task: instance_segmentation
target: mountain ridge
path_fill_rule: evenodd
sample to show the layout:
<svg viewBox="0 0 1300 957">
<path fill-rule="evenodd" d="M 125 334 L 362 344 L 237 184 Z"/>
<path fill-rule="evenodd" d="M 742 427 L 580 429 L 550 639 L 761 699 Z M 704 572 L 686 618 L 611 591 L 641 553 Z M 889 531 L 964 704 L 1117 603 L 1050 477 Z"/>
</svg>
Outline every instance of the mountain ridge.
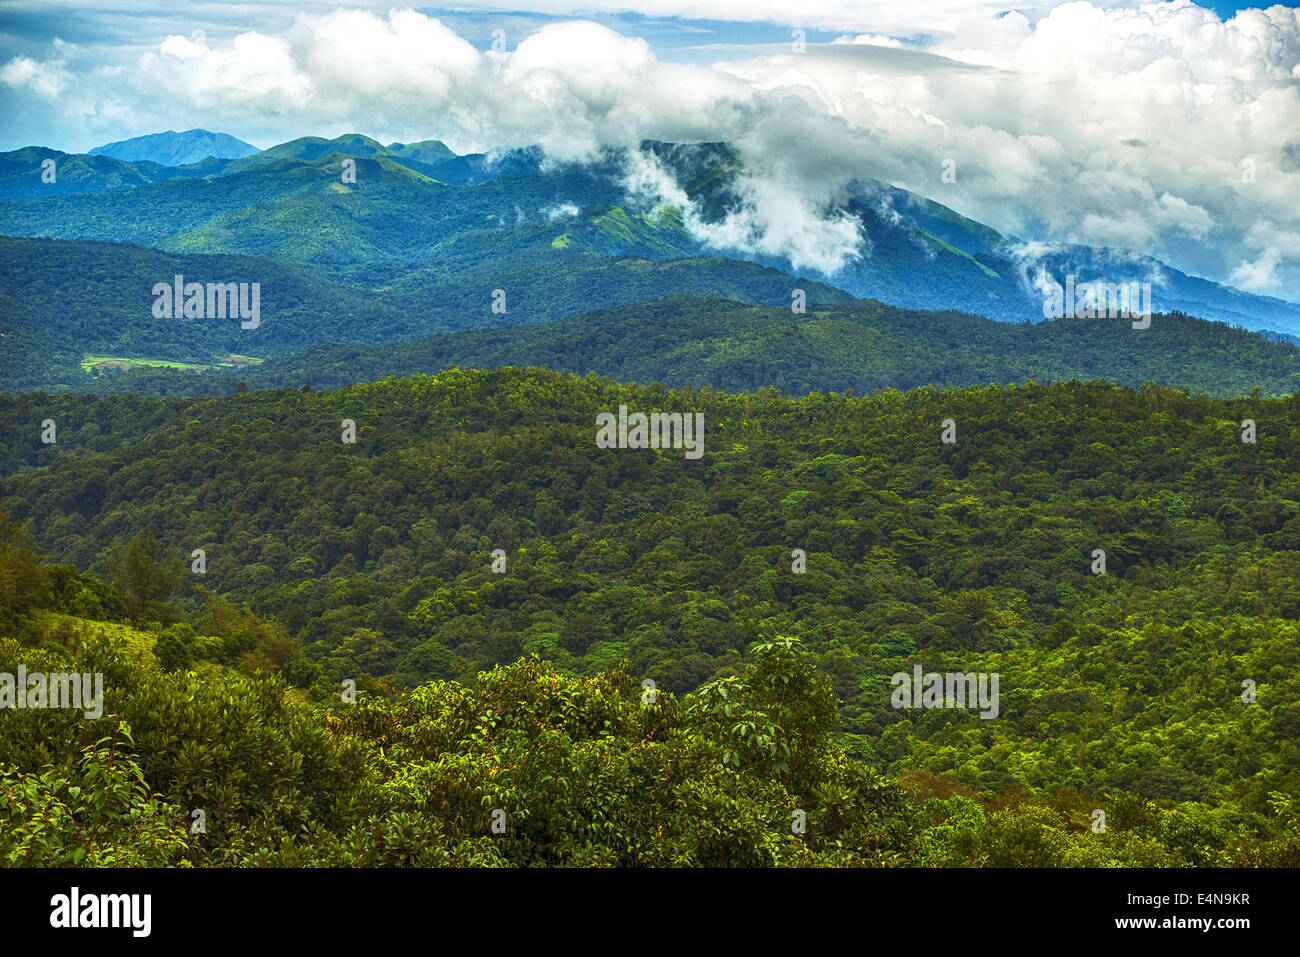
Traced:
<svg viewBox="0 0 1300 957">
<path fill-rule="evenodd" d="M 686 186 L 687 207 L 637 198 L 624 180 L 629 153 L 609 150 L 589 163 L 554 164 L 533 148 L 426 161 L 447 148 L 436 141 L 389 147 L 359 133 L 334 138 L 304 137 L 243 158 L 171 168 L 116 168 L 82 177 L 88 183 L 100 174 L 116 188 L 33 199 L 36 152 L 0 155 L 0 191 L 9 183 L 9 202 L 0 203 L 0 232 L 11 235 L 126 242 L 185 252 L 267 255 L 289 260 L 329 278 L 366 285 L 368 276 L 385 273 L 385 282 L 443 290 L 470 276 L 509 273 L 522 260 L 547 269 L 553 258 L 580 253 L 659 260 L 709 256 L 745 261 L 786 272 L 795 271 L 786 255 L 718 240 L 721 225 L 744 208 L 736 154 L 725 144 L 642 144 L 664 171 Z M 807 269 L 825 285 L 906 308 L 963 311 L 1002 321 L 1042 320 L 1045 282 L 1149 283 L 1156 312 L 1182 312 L 1259 331 L 1300 335 L 1300 306 L 1188 275 L 1152 257 L 1074 244 L 1025 244 L 925 197 L 874 180 L 858 181 L 836 209 L 855 220 L 867 238 L 858 256 L 830 275 Z M 351 158 L 355 177 L 344 177 L 343 160 Z"/>
</svg>

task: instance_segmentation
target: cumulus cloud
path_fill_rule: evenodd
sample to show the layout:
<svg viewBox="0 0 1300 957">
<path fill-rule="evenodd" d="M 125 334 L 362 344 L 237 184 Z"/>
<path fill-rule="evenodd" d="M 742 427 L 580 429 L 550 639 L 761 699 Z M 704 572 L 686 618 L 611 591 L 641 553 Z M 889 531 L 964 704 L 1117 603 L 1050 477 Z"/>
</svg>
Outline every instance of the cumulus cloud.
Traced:
<svg viewBox="0 0 1300 957">
<path fill-rule="evenodd" d="M 1300 260 L 1300 231 L 1279 226 L 1268 219 L 1254 224 L 1244 238 L 1245 247 L 1259 251 L 1253 260 L 1243 260 L 1233 271 L 1230 278 L 1233 283 L 1248 291 L 1263 293 L 1279 293 L 1282 283 L 1277 270 L 1284 261 L 1294 263 Z"/>
<path fill-rule="evenodd" d="M 687 228 L 709 246 L 722 251 L 741 251 L 747 254 L 786 259 L 795 270 L 813 269 L 833 278 L 848 262 L 859 257 L 863 235 L 859 221 L 845 213 L 832 213 L 774 179 L 747 175 L 740 182 L 738 191 L 743 201 L 739 208 L 728 211 L 720 221 L 704 221 L 693 208 L 686 220 Z"/>
<path fill-rule="evenodd" d="M 1300 148 L 1288 145 L 1300 127 L 1300 87 L 1293 81 L 1300 58 L 1300 11 L 1283 7 L 1244 11 L 1228 21 L 1185 0 L 1105 10 L 1087 2 L 1066 3 L 1035 22 L 1018 13 L 966 17 L 952 34 L 926 46 L 925 56 L 868 43 L 810 47 L 803 57 L 775 51 L 717 65 L 759 87 L 802 90 L 823 113 L 877 137 L 867 162 L 874 176 L 930 196 L 1012 235 L 1132 249 L 1158 256 L 1189 272 L 1226 280 L 1246 252 L 1257 270 L 1236 272 L 1239 278 L 1300 299 L 1300 258 L 1279 247 L 1254 247 L 1244 239 L 1260 216 L 1273 215 L 1292 233 L 1300 229 Z M 955 183 L 943 181 L 946 162 L 956 169 Z M 1242 175 L 1246 159 L 1253 175 Z"/>
<path fill-rule="evenodd" d="M 1072 277 L 1077 261 L 1078 247 L 1063 243 L 1032 241 L 1013 241 L 1006 244 L 1003 249 L 1015 266 L 1020 287 L 1028 294 L 1050 297 Z M 1159 262 L 1149 257 L 1126 250 L 1102 248 L 1092 251 L 1083 275 L 1075 277 L 1080 282 L 1099 282 L 1117 283 L 1146 282 L 1157 288 L 1168 287 L 1169 278 Z"/>
<path fill-rule="evenodd" d="M 62 60 L 39 61 L 25 56 L 17 56 L 0 67 L 0 82 L 14 88 L 25 88 L 41 99 L 48 100 L 57 100 L 72 81 L 72 77 Z"/>
<path fill-rule="evenodd" d="M 1276 286 L 1278 282 L 1276 271 L 1281 259 L 1280 251 L 1271 247 L 1262 252 L 1254 262 L 1243 261 L 1231 274 L 1231 281 L 1242 289 L 1253 292 L 1262 292 Z"/>
</svg>

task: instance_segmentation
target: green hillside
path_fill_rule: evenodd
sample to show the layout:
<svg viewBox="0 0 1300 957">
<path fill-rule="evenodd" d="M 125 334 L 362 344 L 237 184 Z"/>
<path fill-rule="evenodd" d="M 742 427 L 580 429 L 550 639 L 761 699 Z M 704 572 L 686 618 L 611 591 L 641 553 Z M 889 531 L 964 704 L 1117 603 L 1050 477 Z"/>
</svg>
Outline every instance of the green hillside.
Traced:
<svg viewBox="0 0 1300 957">
<path fill-rule="evenodd" d="M 255 257 L 175 255 L 141 247 L 102 243 L 70 243 L 51 240 L 19 240 L 0 237 L 0 331 L 13 346 L 0 349 L 0 382 L 6 388 L 67 387 L 92 381 L 80 365 L 86 354 L 204 362 L 221 353 L 265 357 L 299 350 L 313 342 L 409 338 L 446 326 L 353 289 L 322 280 L 284 263 Z M 250 308 L 252 283 L 259 284 L 259 326 L 243 329 L 241 317 L 208 315 L 198 318 L 156 316 L 154 288 L 158 282 L 172 284 L 178 273 L 191 283 L 247 283 Z"/>
<path fill-rule="evenodd" d="M 86 356 L 109 356 L 129 360 L 165 360 L 209 364 L 230 353 L 264 359 L 327 342 L 384 342 L 416 338 L 440 331 L 548 321 L 593 307 L 654 299 L 679 291 L 701 294 L 709 290 L 742 301 L 770 304 L 790 301 L 791 288 L 804 287 L 810 302 L 843 302 L 851 298 L 838 290 L 749 263 L 704 257 L 662 263 L 632 258 L 615 259 L 574 251 L 546 251 L 483 262 L 468 261 L 435 270 L 408 272 L 406 282 L 395 282 L 377 267 L 365 274 L 311 267 L 266 256 L 178 253 L 122 244 L 0 238 L 0 330 L 11 347 L 0 350 L 0 389 L 91 388 L 96 379 L 81 366 Z M 172 283 L 178 273 L 188 282 L 260 284 L 260 324 L 254 329 L 241 328 L 241 320 L 205 315 L 200 318 L 154 316 L 155 283 Z M 493 291 L 504 288 L 506 312 L 493 312 Z M 291 215 L 301 217 L 306 207 L 294 207 Z"/>
<path fill-rule="evenodd" d="M 877 866 L 902 864 L 922 840 L 915 813 L 899 784 L 848 758 L 832 739 L 834 696 L 798 642 L 783 639 L 756 647 L 747 677 L 681 700 L 665 692 L 648 696 L 622 666 L 590 678 L 568 678 L 535 658 L 491 671 L 464 683 L 435 682 L 402 694 L 372 682 L 354 701 L 312 702 L 274 673 L 280 660 L 291 673 L 300 658 L 269 658 L 283 632 L 218 599 L 200 621 L 203 638 L 186 624 L 154 629 L 156 659 L 117 635 L 137 629 L 66 612 L 120 614 L 137 578 L 118 578 L 111 590 L 93 576 L 41 562 L 23 539 L 22 529 L 0 511 L 0 579 L 21 584 L 20 590 L 0 592 L 0 673 L 81 674 L 100 678 L 91 719 L 74 710 L 5 709 L 0 715 L 0 861 L 7 867 L 312 866 Z M 735 734 L 735 719 L 751 730 Z"/>
</svg>

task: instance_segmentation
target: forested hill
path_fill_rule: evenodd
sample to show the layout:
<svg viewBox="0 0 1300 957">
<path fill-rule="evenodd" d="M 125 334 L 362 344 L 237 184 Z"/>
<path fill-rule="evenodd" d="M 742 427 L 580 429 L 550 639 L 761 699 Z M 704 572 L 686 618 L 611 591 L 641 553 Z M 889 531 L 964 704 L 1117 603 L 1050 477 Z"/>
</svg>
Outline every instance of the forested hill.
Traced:
<svg viewBox="0 0 1300 957">
<path fill-rule="evenodd" d="M 847 292 L 751 263 L 711 256 L 658 262 L 547 249 L 543 261 L 513 250 L 500 259 L 418 270 L 395 282 L 391 270 L 350 280 L 342 267 L 306 269 L 301 265 L 262 256 L 174 253 L 121 243 L 0 238 L 0 390 L 91 388 L 96 382 L 82 364 L 88 355 L 174 366 L 181 362 L 205 367 L 230 354 L 260 359 L 295 353 L 321 343 L 382 343 L 463 329 L 540 323 L 601 307 L 657 299 L 671 293 L 707 294 L 741 302 L 788 305 L 793 287 L 803 289 L 809 303 L 851 301 Z M 154 315 L 155 283 L 172 283 L 178 274 L 188 282 L 256 284 L 259 291 L 259 323 L 251 330 L 225 315 Z M 510 290 L 504 313 L 493 310 L 493 289 Z M 114 391 L 150 391 L 129 381 L 113 382 Z M 200 378 L 193 385 L 200 392 L 212 387 Z"/>
<path fill-rule="evenodd" d="M 795 395 L 817 390 L 866 392 L 874 389 L 1100 378 L 1135 387 L 1149 381 L 1218 396 L 1246 395 L 1257 389 L 1266 397 L 1300 392 L 1300 348 L 1246 331 L 1177 314 L 1153 316 L 1149 329 L 1134 329 L 1131 320 L 1070 318 L 1030 324 L 1007 324 L 967 314 L 899 309 L 871 300 L 810 306 L 805 313 L 726 300 L 681 295 L 596 311 L 543 325 L 472 330 L 400 342 L 323 344 L 249 368 L 195 372 L 155 369 L 103 375 L 84 388 L 102 393 L 223 395 L 242 385 L 256 389 L 310 386 L 321 390 L 392 376 L 435 372 L 446 367 L 540 366 L 583 374 L 593 372 L 626 381 L 742 391 L 771 386 Z"/>
<path fill-rule="evenodd" d="M 570 674 L 594 674 L 626 659 L 633 676 L 680 693 L 743 668 L 749 646 L 765 634 L 801 637 L 842 700 L 842 741 L 887 769 L 947 772 L 974 794 L 1051 786 L 1268 811 L 1271 793 L 1297 795 L 1300 682 L 1295 668 L 1300 602 L 1300 398 L 1215 400 L 1151 386 L 1135 391 L 1100 382 L 782 398 L 771 389 L 745 395 L 634 386 L 543 370 L 505 370 L 389 380 L 325 393 L 284 390 L 206 399 L 26 395 L 0 398 L 0 430 L 7 437 L 3 502 L 59 560 L 107 568 L 110 544 L 149 532 L 175 557 L 206 550 L 204 586 L 281 623 L 306 656 L 291 676 L 320 696 L 358 674 L 400 687 L 434 677 L 470 678 L 476 671 L 533 651 Z M 917 666 L 1002 673 L 1002 719 L 890 708 L 888 675 Z M 596 416 L 620 408 L 704 414 L 705 451 L 697 461 L 678 450 L 597 449 Z M 57 443 L 40 443 L 44 420 L 57 422 Z M 1255 682 L 1258 702 L 1242 701 L 1243 680 Z M 356 424 L 356 444 L 341 442 L 347 419 Z M 1096 549 L 1106 551 L 1106 574 L 1095 574 Z M 956 431 L 954 445 L 941 442 L 946 419 Z M 806 551 L 806 571 L 795 570 L 794 549 Z M 1243 441 L 1243 420 L 1254 422 L 1253 442 Z"/>
</svg>

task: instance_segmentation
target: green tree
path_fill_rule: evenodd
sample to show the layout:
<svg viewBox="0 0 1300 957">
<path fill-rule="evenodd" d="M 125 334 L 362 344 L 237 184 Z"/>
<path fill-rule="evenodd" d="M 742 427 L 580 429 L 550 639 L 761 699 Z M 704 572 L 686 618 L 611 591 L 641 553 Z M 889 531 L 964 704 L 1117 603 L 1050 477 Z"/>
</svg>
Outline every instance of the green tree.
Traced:
<svg viewBox="0 0 1300 957">
<path fill-rule="evenodd" d="M 126 543 L 115 542 L 109 549 L 107 564 L 113 585 L 122 598 L 128 616 L 134 620 L 175 621 L 184 614 L 171 600 L 176 594 L 186 574 L 184 562 L 179 556 L 169 556 L 152 533 L 147 531 L 136 534 Z"/>
<path fill-rule="evenodd" d="M 38 554 L 33 547 L 30 533 L 25 523 L 14 519 L 0 507 L 0 618 L 8 620 L 24 615 L 40 604 L 45 596 L 46 575 Z"/>
</svg>

